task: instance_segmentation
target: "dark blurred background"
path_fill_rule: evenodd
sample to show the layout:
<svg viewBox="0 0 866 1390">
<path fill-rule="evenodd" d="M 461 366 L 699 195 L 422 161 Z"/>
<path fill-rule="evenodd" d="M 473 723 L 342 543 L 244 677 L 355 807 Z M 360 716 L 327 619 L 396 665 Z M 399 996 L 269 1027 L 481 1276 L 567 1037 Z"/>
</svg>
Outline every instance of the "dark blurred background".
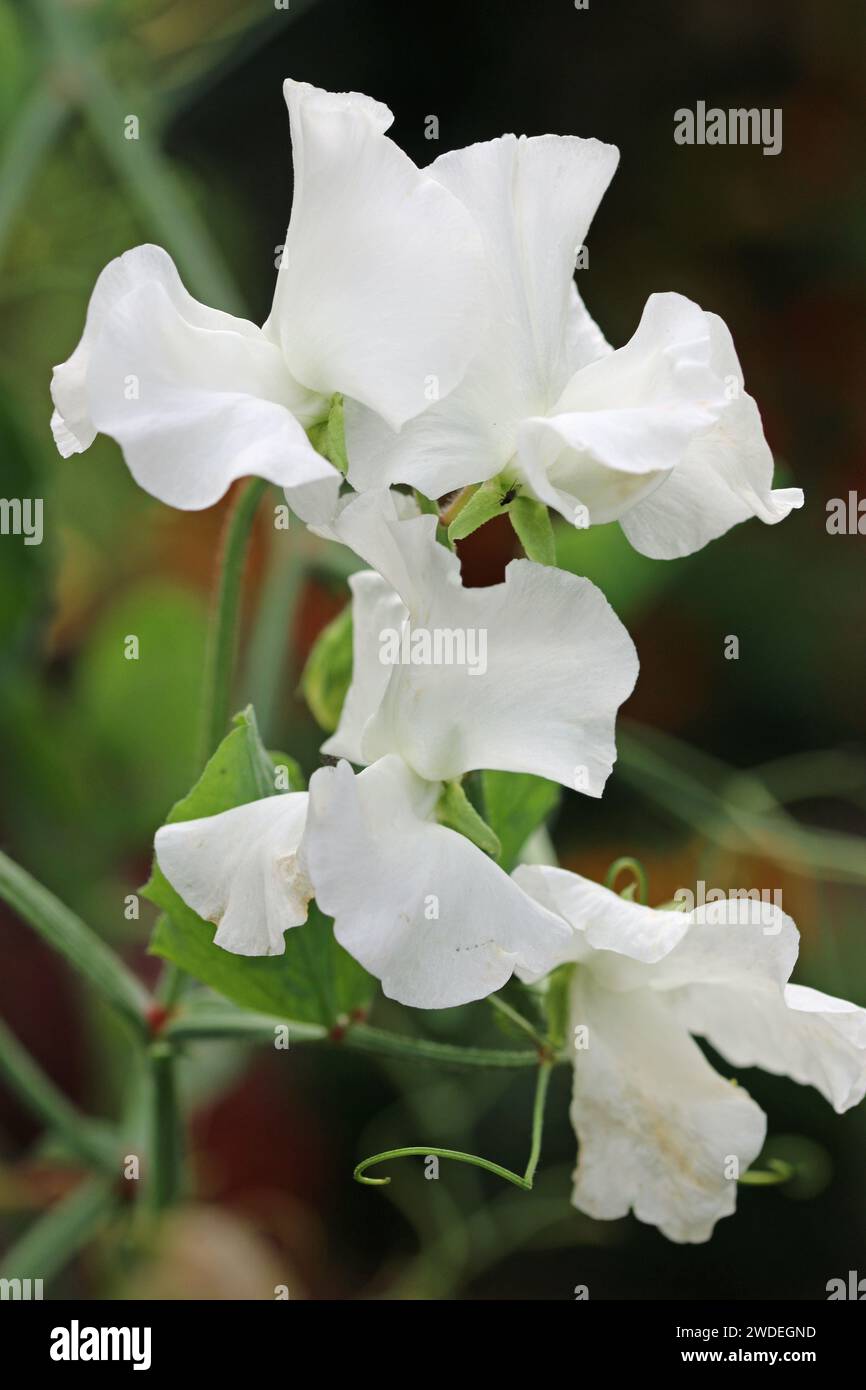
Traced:
<svg viewBox="0 0 866 1390">
<path fill-rule="evenodd" d="M 731 5 L 723 0 L 502 3 L 291 0 L 288 8 L 223 0 L 32 0 L 26 8 L 0 0 L 0 305 L 0 427 L 4 496 L 44 497 L 45 543 L 0 542 L 0 841 L 152 979 L 149 908 L 127 921 L 123 902 L 146 878 L 153 832 L 192 779 L 205 623 L 224 505 L 200 514 L 171 513 L 137 490 L 111 440 L 65 462 L 54 451 L 49 428 L 49 370 L 75 347 L 94 279 L 107 260 L 143 240 L 165 244 L 195 296 L 262 322 L 268 309 L 292 191 L 283 77 L 373 94 L 394 109 L 394 138 L 421 165 L 445 150 L 508 132 L 594 135 L 621 147 L 621 166 L 589 234 L 589 268 L 577 273 L 587 305 L 615 346 L 631 336 L 649 292 L 677 289 L 727 320 L 777 460 L 777 485 L 802 485 L 807 505 L 775 529 L 751 521 L 687 560 L 654 563 L 632 552 L 616 526 L 559 534 L 559 562 L 600 582 L 637 641 L 643 671 L 622 725 L 619 762 L 601 804 L 569 796 L 553 827 L 561 862 L 598 878 L 617 854 L 638 854 L 648 866 L 653 904 L 684 886 L 779 888 L 804 937 L 796 979 L 865 1004 L 864 537 L 827 534 L 827 500 L 866 490 L 864 102 L 864 11 L 861 3 Z M 522 1170 L 531 1102 L 529 1078 L 419 1070 L 323 1048 L 278 1055 L 202 1046 L 186 1063 L 199 1203 L 174 1217 L 162 1253 L 147 1269 L 127 1269 L 109 1233 L 63 1274 L 56 1290 L 90 1298 L 142 1290 L 171 1297 L 248 1297 L 282 1281 L 299 1297 L 571 1298 L 580 1284 L 595 1298 L 823 1298 L 828 1279 L 866 1268 L 865 1110 L 837 1118 L 817 1093 L 757 1072 L 740 1078 L 769 1115 L 770 1153 L 795 1159 L 799 1176 L 784 1188 L 741 1190 L 738 1211 L 705 1247 L 677 1247 L 633 1220 L 594 1224 L 568 1207 L 573 1150 L 564 1068 L 554 1078 L 539 1187 L 529 1196 L 456 1164 L 428 1183 L 419 1164 L 392 1165 L 392 1186 L 373 1192 L 351 1182 L 353 1164 L 376 1149 L 422 1142 L 476 1150 Z M 320 735 L 293 691 L 312 640 L 345 600 L 345 561 L 294 531 L 281 545 L 263 524 L 254 544 L 237 704 L 254 699 L 267 740 L 315 768 Z M 129 1057 L 111 1022 L 20 922 L 0 911 L 0 1013 L 59 1084 L 82 1106 L 107 1115 L 123 1108 Z M 0 1234 L 11 1239 L 71 1181 L 13 1098 L 0 1091 Z M 772 158 L 755 146 L 683 147 L 673 143 L 675 109 L 706 105 L 783 109 L 783 150 Z M 413 1017 L 380 1000 L 375 1020 L 449 1039 L 497 1040 L 487 1006 Z M 471 582 L 497 582 L 512 549 L 505 522 L 486 528 L 462 547 Z M 139 634 L 142 659 L 122 660 L 125 634 Z M 140 140 L 124 139 L 126 116 L 139 116 Z M 439 117 L 439 141 L 423 138 L 428 115 Z M 739 660 L 723 657 L 728 635 L 740 638 Z"/>
</svg>

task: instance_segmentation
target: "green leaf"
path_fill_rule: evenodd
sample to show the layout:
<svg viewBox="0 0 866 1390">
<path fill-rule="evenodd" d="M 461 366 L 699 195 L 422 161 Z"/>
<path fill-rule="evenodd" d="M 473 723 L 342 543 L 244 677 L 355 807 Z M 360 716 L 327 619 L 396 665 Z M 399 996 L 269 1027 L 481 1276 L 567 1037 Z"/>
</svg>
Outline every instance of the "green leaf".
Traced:
<svg viewBox="0 0 866 1390">
<path fill-rule="evenodd" d="M 300 687 L 309 708 L 320 727 L 330 734 L 337 728 L 345 697 L 351 682 L 353 666 L 353 629 L 351 604 L 348 604 L 321 632 L 311 651 L 301 676 Z"/>
<path fill-rule="evenodd" d="M 277 1016 L 332 1025 L 340 1016 L 367 1003 L 373 992 L 374 982 L 335 940 L 331 922 L 311 903 L 308 923 L 285 933 L 285 955 L 273 957 L 244 957 L 230 953 L 213 944 L 214 924 L 206 923 L 185 904 L 155 864 L 143 894 L 162 911 L 150 944 L 151 953 L 164 957 L 240 1006 Z M 235 726 L 222 742 L 191 792 L 171 810 L 168 823 L 212 815 L 276 792 L 276 768 L 261 743 L 251 708 L 235 718 Z M 291 767 L 290 761 L 278 754 L 277 764 Z"/>
<path fill-rule="evenodd" d="M 482 789 L 486 819 L 501 843 L 501 865 L 508 873 L 516 865 L 521 850 L 531 835 L 547 818 L 559 803 L 560 789 L 556 784 L 532 774 L 485 770 L 482 774 Z"/>
<path fill-rule="evenodd" d="M 499 479 L 494 478 L 480 486 L 471 496 L 448 527 L 448 537 L 451 542 L 466 538 L 488 521 L 508 508 L 508 503 L 503 507 L 502 498 L 506 493 L 506 488 Z"/>
<path fill-rule="evenodd" d="M 534 499 L 518 495 L 508 508 L 512 525 L 529 559 L 545 565 L 554 565 L 556 561 L 556 547 L 553 529 L 546 505 Z"/>
<path fill-rule="evenodd" d="M 437 818 L 440 823 L 462 834 L 494 859 L 499 859 L 501 846 L 497 836 L 472 805 L 460 783 L 455 780 L 445 783 L 436 808 Z"/>
<path fill-rule="evenodd" d="M 278 751 L 268 751 L 268 757 L 273 765 L 275 790 L 279 792 L 288 791 L 297 792 L 306 790 L 306 780 L 297 761 L 289 755 Z"/>
</svg>

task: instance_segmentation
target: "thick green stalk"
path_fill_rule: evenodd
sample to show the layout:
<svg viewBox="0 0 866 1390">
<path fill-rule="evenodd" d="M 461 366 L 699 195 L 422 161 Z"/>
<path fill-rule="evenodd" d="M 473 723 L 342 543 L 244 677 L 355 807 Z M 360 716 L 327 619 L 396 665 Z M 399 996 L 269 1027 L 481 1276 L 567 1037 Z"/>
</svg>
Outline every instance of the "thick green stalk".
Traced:
<svg viewBox="0 0 866 1390">
<path fill-rule="evenodd" d="M 225 734 L 230 715 L 241 598 L 249 538 L 258 506 L 268 485 L 264 479 L 251 479 L 244 484 L 227 521 L 222 549 L 217 588 L 205 662 L 200 743 L 200 764 L 205 765 Z M 149 1113 L 148 1172 L 141 1199 L 152 1213 L 161 1212 L 181 1196 L 184 1180 L 184 1156 L 182 1126 L 176 1088 L 174 1035 L 166 1029 L 148 1053 L 150 1098 Z M 169 962 L 164 970 L 156 992 L 160 1002 L 171 1011 L 178 1007 L 188 980 L 185 973 Z"/>
<path fill-rule="evenodd" d="M 335 1030 L 320 1024 L 298 1021 L 236 1009 L 232 1006 L 211 1002 L 200 1004 L 193 1000 L 168 1022 L 163 1035 L 167 1041 L 178 1043 L 206 1038 L 234 1038 L 260 1042 L 273 1041 L 276 1028 L 287 1028 L 290 1042 L 310 1042 L 331 1040 L 342 1047 L 385 1056 L 450 1065 L 492 1068 L 519 1068 L 538 1065 L 539 1053 L 537 1049 L 508 1050 L 467 1047 L 395 1034 L 359 1023 Z"/>
<path fill-rule="evenodd" d="M 203 689 L 200 764 L 204 765 L 226 733 L 231 710 L 232 680 L 237 641 L 241 593 L 250 531 L 259 504 L 268 484 L 263 479 L 251 479 L 243 487 L 228 520 L 223 545 L 218 585 L 205 662 Z"/>
<path fill-rule="evenodd" d="M 141 1033 L 147 1032 L 146 1013 L 149 1002 L 148 993 L 117 956 L 88 926 L 46 888 L 0 851 L 0 897 L 25 921 L 30 925 L 110 1002 Z"/>
<path fill-rule="evenodd" d="M 153 1045 L 148 1054 L 149 1076 L 149 1110 L 147 1167 L 142 1195 L 149 1210 L 154 1214 L 159 1213 L 177 1201 L 182 1194 L 183 1184 L 183 1149 L 180 1116 L 176 1091 L 175 1053 L 172 1046 L 162 1041 Z"/>
</svg>

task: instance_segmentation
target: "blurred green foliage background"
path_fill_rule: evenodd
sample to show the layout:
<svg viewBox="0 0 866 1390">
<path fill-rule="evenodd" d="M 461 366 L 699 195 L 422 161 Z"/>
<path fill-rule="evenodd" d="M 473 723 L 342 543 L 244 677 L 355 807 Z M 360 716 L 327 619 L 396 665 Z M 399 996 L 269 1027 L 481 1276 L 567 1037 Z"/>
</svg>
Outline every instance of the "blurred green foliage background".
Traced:
<svg viewBox="0 0 866 1390">
<path fill-rule="evenodd" d="M 65 462 L 55 454 L 49 428 L 49 370 L 75 347 L 93 281 L 107 260 L 143 240 L 165 245 L 191 291 L 209 303 L 264 320 L 290 205 L 291 160 L 281 78 L 373 93 L 396 111 L 395 137 L 417 162 L 505 130 L 591 134 L 620 145 L 622 165 L 593 226 L 579 288 L 612 343 L 628 339 L 650 291 L 677 289 L 727 319 L 785 481 L 804 486 L 807 506 L 776 529 L 750 522 L 686 561 L 652 562 L 631 551 L 616 526 L 559 534 L 559 563 L 600 583 L 637 641 L 643 671 L 621 727 L 620 760 L 602 804 L 569 796 L 553 828 L 562 862 L 595 877 L 620 853 L 643 858 L 656 904 L 684 885 L 779 887 L 804 936 L 797 979 L 865 1004 L 864 537 L 827 534 L 826 501 L 866 486 L 863 8 L 858 4 L 591 3 L 404 6 L 393 0 L 292 0 L 287 8 L 228 0 L 0 0 L 0 444 L 4 496 L 44 497 L 45 543 L 0 537 L 0 842 L 151 978 L 149 909 L 127 921 L 123 900 L 146 879 L 153 831 L 192 780 L 206 615 L 223 513 L 173 514 L 137 490 L 111 440 Z M 152 1263 L 128 1268 L 110 1235 L 62 1272 L 56 1291 L 85 1296 L 255 1297 L 278 1281 L 309 1297 L 571 1298 L 580 1283 L 595 1297 L 823 1298 L 826 1281 L 866 1262 L 865 1111 L 837 1118 L 815 1093 L 758 1073 L 740 1078 L 770 1115 L 771 1151 L 797 1158 L 799 1177 L 785 1189 L 747 1189 L 708 1247 L 677 1248 L 632 1220 L 594 1225 L 567 1205 L 575 1143 L 566 1119 L 567 1075 L 554 1077 L 540 1183 L 531 1197 L 456 1165 L 428 1183 L 419 1164 L 395 1165 L 391 1187 L 374 1193 L 350 1181 L 358 1158 L 394 1144 L 426 1142 L 478 1150 L 521 1170 L 528 1137 L 529 1078 L 425 1071 L 327 1049 L 273 1055 L 213 1046 L 190 1054 L 187 1070 L 199 1204 L 175 1216 Z M 237 705 L 253 700 L 266 740 L 315 768 L 319 735 L 294 691 L 313 637 L 344 602 L 349 561 L 302 535 L 260 528 L 252 557 Z M 0 1013 L 63 1088 L 84 1106 L 106 1114 L 122 1104 L 129 1074 L 123 1039 L 20 922 L 0 913 Z M 11 1097 L 0 1091 L 0 1233 L 11 1239 L 75 1180 Z M 673 144 L 673 111 L 701 99 L 718 106 L 782 107 L 784 151 L 767 158 L 755 147 L 688 148 Z M 444 1039 L 496 1040 L 496 1026 L 485 1005 L 413 1018 L 382 1001 L 375 1018 Z M 509 530 L 494 523 L 460 547 L 471 582 L 495 583 L 512 550 Z M 127 633 L 139 635 L 140 661 L 122 659 Z M 727 635 L 740 637 L 740 660 L 723 659 Z M 439 116 L 439 142 L 424 140 L 427 115 Z M 127 116 L 139 117 L 140 139 L 124 138 Z"/>
</svg>

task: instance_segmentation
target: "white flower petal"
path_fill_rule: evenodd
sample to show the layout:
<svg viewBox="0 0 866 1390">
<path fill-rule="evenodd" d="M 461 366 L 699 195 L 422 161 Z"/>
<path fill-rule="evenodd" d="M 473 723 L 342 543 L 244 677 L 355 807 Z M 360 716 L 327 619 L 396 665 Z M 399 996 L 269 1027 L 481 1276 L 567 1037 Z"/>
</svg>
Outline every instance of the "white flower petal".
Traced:
<svg viewBox="0 0 866 1390">
<path fill-rule="evenodd" d="M 614 729 L 616 710 L 633 688 L 639 666 L 631 639 L 599 590 L 587 580 L 524 560 L 509 563 L 503 584 L 481 589 L 463 589 L 458 558 L 435 540 L 435 517 L 393 520 L 372 492 L 343 510 L 336 528 L 358 553 L 373 560 L 406 605 L 410 656 L 412 633 L 430 647 L 428 664 L 394 664 L 383 696 L 381 683 L 367 681 L 352 692 L 352 727 L 364 730 L 360 750 L 366 764 L 394 751 L 427 780 L 447 780 L 479 768 L 532 772 L 599 797 L 615 759 Z M 368 643 L 376 639 L 367 610 L 360 614 Z M 386 626 L 396 626 L 397 607 Z"/>
<path fill-rule="evenodd" d="M 754 516 L 769 524 L 775 524 L 804 503 L 802 489 L 772 489 L 773 457 L 764 436 L 758 407 L 745 390 L 742 373 L 729 330 L 721 319 L 708 312 L 712 368 L 726 384 L 726 402 L 717 423 L 697 437 L 657 491 L 643 499 L 621 518 L 622 528 L 635 549 L 653 558 L 671 559 L 692 553 L 740 522 Z"/>
<path fill-rule="evenodd" d="M 625 347 L 601 357 L 578 371 L 546 414 L 524 420 L 519 431 L 519 461 L 522 474 L 538 497 L 575 522 L 579 506 L 588 509 L 590 523 L 601 524 L 617 519 L 663 483 L 670 469 L 684 457 L 695 436 L 713 423 L 724 405 L 724 383 L 710 367 L 710 330 L 707 316 L 694 303 L 675 293 L 650 296 L 635 334 Z"/>
<path fill-rule="evenodd" d="M 401 600 L 381 577 L 372 571 L 364 571 L 350 577 L 349 584 L 352 594 L 353 648 L 352 682 L 346 696 L 336 732 L 322 745 L 321 751 L 328 755 L 347 759 L 355 764 L 363 764 L 363 734 L 371 715 L 383 701 L 392 669 L 380 661 L 380 634 L 385 628 L 400 629 L 408 613 Z"/>
<path fill-rule="evenodd" d="M 773 989 L 750 978 L 745 968 L 741 979 L 723 984 L 694 984 L 675 991 L 671 1001 L 684 1025 L 710 1042 L 734 1067 L 754 1066 L 816 1088 L 840 1114 L 861 1101 L 866 1093 L 866 1011 L 848 1002 L 796 984 Z"/>
<path fill-rule="evenodd" d="M 604 342 L 577 297 L 572 284 L 576 255 L 618 162 L 618 150 L 599 141 L 549 135 L 530 139 L 507 136 L 443 155 L 430 166 L 429 173 L 468 207 L 482 233 L 486 263 L 485 336 L 462 384 L 409 425 L 396 436 L 363 411 L 349 407 L 345 416 L 351 481 L 359 490 L 399 481 L 411 483 L 435 498 L 454 488 L 493 477 L 515 453 L 517 424 L 523 417 L 547 412 L 575 368 L 604 351 Z"/>
<path fill-rule="evenodd" d="M 712 901 L 689 913 L 653 910 L 620 897 L 604 887 L 558 867 L 520 865 L 511 875 L 527 894 L 576 928 L 566 958 L 590 969 L 595 979 L 616 992 L 649 990 L 660 995 L 685 1029 L 706 1039 L 735 1067 L 756 1066 L 816 1087 L 840 1113 L 861 1101 L 866 1093 L 866 1009 L 788 981 L 798 957 L 799 937 L 794 921 L 773 903 L 738 897 Z"/>
<path fill-rule="evenodd" d="M 604 886 L 560 867 L 522 864 L 515 869 L 512 876 L 528 895 L 563 917 L 575 930 L 571 955 L 562 960 L 591 961 L 595 970 L 607 974 L 611 986 L 623 988 L 631 981 L 643 983 L 646 976 L 628 971 L 617 961 L 605 972 L 605 962 L 598 953 L 610 953 L 646 965 L 655 964 L 671 953 L 689 931 L 690 918 L 681 911 L 657 911 L 623 897 Z"/>
<path fill-rule="evenodd" d="M 479 999 L 502 987 L 517 966 L 535 979 L 545 974 L 570 927 L 530 901 L 495 863 L 463 836 L 432 821 L 439 785 L 424 782 L 393 755 L 354 777 L 347 763 L 317 771 L 311 780 L 309 816 L 302 852 L 322 910 L 333 917 L 336 938 L 368 971 L 380 979 L 386 995 L 414 1008 L 446 1008 Z"/>
<path fill-rule="evenodd" d="M 127 253 L 104 270 L 94 291 L 83 337 L 69 361 L 55 370 L 52 389 L 57 410 L 55 429 L 60 449 L 86 449 L 97 430 L 118 440 L 134 479 L 147 491 L 175 508 L 198 509 L 216 502 L 235 479 L 252 474 L 284 486 L 336 496 L 340 475 L 314 451 L 294 413 L 310 412 L 312 396 L 290 379 L 279 349 L 251 323 L 203 306 L 186 293 L 171 259 L 158 248 L 144 246 Z"/>
<path fill-rule="evenodd" d="M 270 796 L 216 815 L 163 826 L 155 836 L 156 859 L 162 872 L 181 897 L 200 917 L 219 926 L 213 942 L 231 952 L 248 956 L 279 955 L 285 952 L 284 931 L 305 922 L 312 891 L 296 855 L 306 820 L 308 794 L 302 792 Z"/>
<path fill-rule="evenodd" d="M 587 1028 L 587 1046 L 576 1050 L 571 1119 L 580 1144 L 572 1202 L 595 1219 L 616 1219 L 633 1209 L 637 1219 L 656 1226 L 673 1242 L 707 1241 L 717 1220 L 735 1211 L 738 1173 L 746 1171 L 764 1144 L 766 1122 L 763 1113 L 742 1088 L 718 1076 L 695 1043 L 665 1007 L 664 1000 L 645 991 L 622 993 L 605 990 L 578 966 L 573 990 L 571 1028 Z"/>
<path fill-rule="evenodd" d="M 469 213 L 439 182 L 417 167 L 384 133 L 393 118 L 385 106 L 360 95 L 326 93 L 304 83 L 286 81 L 284 89 L 290 116 L 295 179 L 293 203 L 269 329 L 279 336 L 291 373 L 311 389 L 327 394 L 338 390 L 378 412 L 395 429 L 428 407 L 431 379 L 444 396 L 460 381 L 479 339 L 482 310 L 480 288 L 484 271 L 480 238 Z"/>
</svg>

